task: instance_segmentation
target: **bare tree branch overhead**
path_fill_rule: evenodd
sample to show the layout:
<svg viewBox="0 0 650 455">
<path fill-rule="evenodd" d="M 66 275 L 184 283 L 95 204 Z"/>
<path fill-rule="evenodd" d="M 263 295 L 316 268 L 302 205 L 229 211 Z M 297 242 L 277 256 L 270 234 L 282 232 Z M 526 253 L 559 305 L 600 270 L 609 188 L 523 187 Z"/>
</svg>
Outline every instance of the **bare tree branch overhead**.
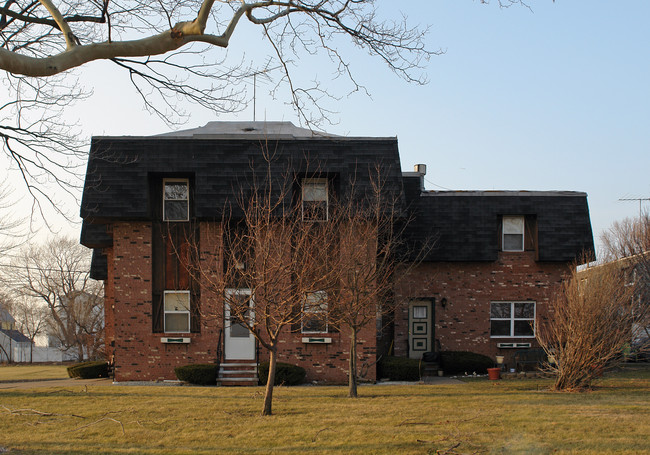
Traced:
<svg viewBox="0 0 650 455">
<path fill-rule="evenodd" d="M 0 68 L 13 74 L 35 77 L 51 76 L 99 59 L 146 57 L 165 54 L 197 42 L 226 49 L 241 20 L 263 27 L 268 40 L 278 44 L 285 40 L 294 51 L 297 44 L 309 51 L 314 51 L 322 40 L 328 41 L 339 35 L 345 35 L 357 45 L 384 60 L 392 70 L 408 80 L 422 82 L 422 77 L 416 73 L 422 60 L 433 54 L 424 47 L 425 30 L 409 27 L 406 22 L 382 21 L 378 17 L 373 0 L 345 0 L 313 1 L 298 0 L 249 2 L 240 0 L 163 2 L 128 1 L 123 3 L 62 1 L 58 8 L 51 0 L 41 0 L 27 4 L 10 0 L 0 7 L 3 45 L 0 49 Z M 335 51 L 329 54 L 343 60 Z M 284 51 L 286 47 L 282 45 L 278 47 Z"/>
<path fill-rule="evenodd" d="M 428 28 L 408 25 L 405 18 L 382 13 L 376 0 L 276 0 L 258 1 L 236 0 L 162 0 L 154 2 L 139 0 L 3 0 L 0 4 L 0 67 L 7 94 L 0 97 L 0 135 L 4 154 L 12 168 L 20 174 L 35 202 L 34 212 L 42 211 L 43 204 L 59 207 L 44 185 L 46 180 L 54 180 L 60 188 L 56 194 L 77 193 L 77 171 L 84 166 L 84 139 L 63 114 L 72 103 L 92 94 L 77 85 L 78 74 L 86 64 L 99 60 L 112 62 L 116 74 L 131 82 L 145 108 L 171 126 L 188 120 L 187 106 L 199 107 L 217 115 L 242 110 L 251 99 L 244 85 L 251 76 L 272 68 L 280 71 L 271 94 L 290 101 L 303 124 L 315 127 L 331 119 L 332 110 L 327 104 L 352 91 L 366 91 L 354 74 L 355 48 L 380 59 L 400 78 L 416 84 L 425 83 L 424 65 L 431 56 L 441 52 L 426 48 L 425 40 Z M 296 73 L 306 65 L 300 58 L 315 58 L 330 62 L 332 70 L 325 81 L 297 78 Z M 257 62 L 239 49 L 229 56 L 226 51 L 235 40 L 273 57 Z M 259 39 L 250 34 L 256 27 L 260 32 Z"/>
</svg>

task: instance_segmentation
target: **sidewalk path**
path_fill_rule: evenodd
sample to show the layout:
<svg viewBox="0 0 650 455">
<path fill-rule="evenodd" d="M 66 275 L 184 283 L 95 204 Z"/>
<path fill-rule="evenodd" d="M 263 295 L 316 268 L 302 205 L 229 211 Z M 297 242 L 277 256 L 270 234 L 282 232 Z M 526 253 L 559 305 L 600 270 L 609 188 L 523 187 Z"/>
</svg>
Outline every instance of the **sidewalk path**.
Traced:
<svg viewBox="0 0 650 455">
<path fill-rule="evenodd" d="M 106 386 L 113 385 L 113 381 L 109 378 L 87 379 L 82 379 L 62 378 L 64 379 L 40 380 L 31 380 L 8 382 L 0 382 L 0 390 L 23 390 L 36 388 L 55 387 L 82 387 L 91 385 L 96 386 Z M 364 385 L 376 386 L 389 385 L 415 385 L 419 384 L 436 385 L 463 384 L 463 382 L 455 378 L 441 377 L 426 377 L 423 381 L 419 382 L 386 381 L 373 384 L 361 384 Z M 124 382 L 116 385 L 143 385 L 147 386 L 162 385 L 181 385 L 175 384 L 151 382 Z"/>
</svg>

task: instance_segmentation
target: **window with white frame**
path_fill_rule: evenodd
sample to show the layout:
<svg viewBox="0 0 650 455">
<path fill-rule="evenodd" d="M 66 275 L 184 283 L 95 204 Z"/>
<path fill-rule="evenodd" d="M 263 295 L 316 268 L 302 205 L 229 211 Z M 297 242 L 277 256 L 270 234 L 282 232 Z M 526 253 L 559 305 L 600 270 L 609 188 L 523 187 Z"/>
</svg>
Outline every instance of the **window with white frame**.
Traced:
<svg viewBox="0 0 650 455">
<path fill-rule="evenodd" d="M 524 216 L 503 216 L 502 223 L 502 250 L 505 251 L 517 252 L 524 251 Z"/>
<path fill-rule="evenodd" d="M 327 179 L 321 178 L 302 179 L 302 219 L 305 221 L 328 221 L 328 184 Z"/>
<path fill-rule="evenodd" d="M 173 333 L 190 333 L 190 291 L 164 291 L 164 332 Z"/>
<path fill-rule="evenodd" d="M 189 221 L 189 181 L 186 179 L 163 179 L 163 221 Z"/>
<path fill-rule="evenodd" d="M 536 302 L 532 301 L 521 301 L 517 302 L 491 302 L 490 315 L 491 328 L 490 333 L 490 337 L 534 337 L 535 333 L 534 326 L 535 322 Z"/>
<path fill-rule="evenodd" d="M 314 292 L 306 293 L 303 303 L 302 314 L 302 322 L 301 333 L 326 333 L 328 330 L 328 306 L 327 293 L 324 291 L 318 291 Z"/>
</svg>

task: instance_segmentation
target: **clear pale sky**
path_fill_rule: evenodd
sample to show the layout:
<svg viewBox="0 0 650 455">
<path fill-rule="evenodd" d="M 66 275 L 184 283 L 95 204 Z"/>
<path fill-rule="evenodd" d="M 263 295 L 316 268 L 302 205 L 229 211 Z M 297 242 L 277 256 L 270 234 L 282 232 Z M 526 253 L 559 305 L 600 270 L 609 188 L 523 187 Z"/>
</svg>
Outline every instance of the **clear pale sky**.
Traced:
<svg viewBox="0 0 650 455">
<path fill-rule="evenodd" d="M 444 49 L 444 55 L 433 57 L 427 65 L 428 85 L 410 85 L 398 79 L 382 63 L 362 53 L 354 53 L 353 72 L 372 94 L 371 99 L 356 92 L 331 106 L 338 112 L 333 118 L 335 124 L 323 128 L 330 133 L 357 136 L 398 136 L 403 170 L 411 170 L 414 163 L 428 164 L 427 189 L 575 190 L 587 192 L 595 238 L 614 221 L 639 214 L 639 202 L 620 202 L 619 198 L 650 198 L 650 0 L 559 0 L 529 1 L 532 11 L 522 7 L 504 9 L 470 0 L 379 0 L 380 9 L 395 14 L 403 11 L 411 24 L 432 25 L 428 40 L 431 49 Z M 81 84 L 94 90 L 94 96 L 67 113 L 79 120 L 85 135 L 147 135 L 169 131 L 158 118 L 145 111 L 124 79 L 107 75 L 107 63 L 96 63 L 77 73 Z M 264 94 L 272 85 L 263 82 L 258 85 L 257 119 L 299 121 L 290 107 Z M 243 28 L 235 34 L 231 56 L 242 55 L 262 62 L 272 51 L 261 47 L 260 31 Z M 181 128 L 193 128 L 214 120 L 252 120 L 252 107 L 238 114 L 216 117 L 187 105 L 193 117 Z M 319 63 L 307 62 L 298 71 L 312 70 L 326 83 L 332 70 L 322 59 Z"/>
</svg>

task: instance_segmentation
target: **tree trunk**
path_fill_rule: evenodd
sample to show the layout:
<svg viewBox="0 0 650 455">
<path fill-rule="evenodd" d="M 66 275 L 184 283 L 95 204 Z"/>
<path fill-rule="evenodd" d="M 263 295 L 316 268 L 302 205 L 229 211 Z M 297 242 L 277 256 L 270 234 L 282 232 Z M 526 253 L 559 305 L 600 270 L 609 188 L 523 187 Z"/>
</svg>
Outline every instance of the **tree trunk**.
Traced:
<svg viewBox="0 0 650 455">
<path fill-rule="evenodd" d="M 273 346 L 269 351 L 270 356 L 269 361 L 269 370 L 265 392 L 263 412 L 262 410 L 262 416 L 267 416 L 272 415 L 272 404 L 274 384 L 276 370 L 277 350 L 276 346 Z"/>
<path fill-rule="evenodd" d="M 357 352 L 356 348 L 357 344 L 357 331 L 355 328 L 351 328 L 350 343 L 349 368 L 348 374 L 349 378 L 349 398 L 357 398 L 357 358 Z"/>
</svg>

